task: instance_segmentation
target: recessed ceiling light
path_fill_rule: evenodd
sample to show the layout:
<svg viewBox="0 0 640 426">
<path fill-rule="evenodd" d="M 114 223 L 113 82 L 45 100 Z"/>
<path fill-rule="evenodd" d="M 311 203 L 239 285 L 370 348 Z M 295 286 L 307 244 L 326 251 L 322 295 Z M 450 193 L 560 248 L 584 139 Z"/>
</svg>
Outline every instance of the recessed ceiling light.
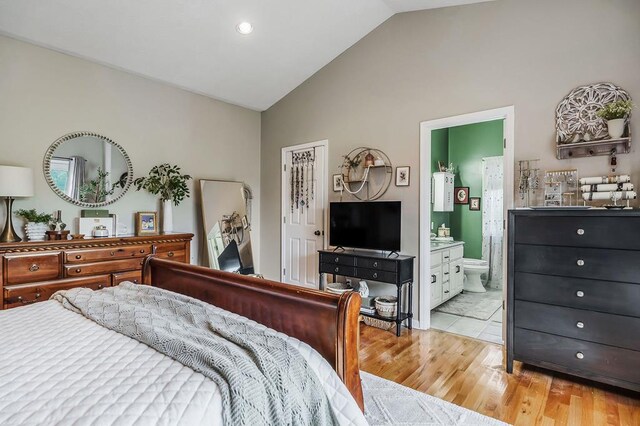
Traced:
<svg viewBox="0 0 640 426">
<path fill-rule="evenodd" d="M 250 23 L 245 21 L 240 23 L 236 26 L 236 29 L 240 34 L 247 35 L 253 32 L 253 25 Z"/>
</svg>

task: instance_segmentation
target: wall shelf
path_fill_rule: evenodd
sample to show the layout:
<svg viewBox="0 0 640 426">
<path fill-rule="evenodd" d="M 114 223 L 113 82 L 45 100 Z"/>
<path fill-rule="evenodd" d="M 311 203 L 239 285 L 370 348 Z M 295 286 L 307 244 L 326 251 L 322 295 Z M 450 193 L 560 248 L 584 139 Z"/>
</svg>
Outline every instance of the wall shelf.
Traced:
<svg viewBox="0 0 640 426">
<path fill-rule="evenodd" d="M 631 139 L 630 136 L 616 139 L 608 139 L 595 141 L 560 144 L 557 145 L 557 159 L 563 159 L 609 155 L 615 150 L 615 154 L 625 154 L 630 152 L 631 144 Z"/>
</svg>

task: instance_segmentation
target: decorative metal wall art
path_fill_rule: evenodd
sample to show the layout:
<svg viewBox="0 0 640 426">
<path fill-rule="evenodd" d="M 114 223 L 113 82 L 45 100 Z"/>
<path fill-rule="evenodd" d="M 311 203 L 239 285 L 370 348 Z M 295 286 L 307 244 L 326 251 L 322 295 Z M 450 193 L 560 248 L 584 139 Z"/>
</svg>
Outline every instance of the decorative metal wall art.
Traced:
<svg viewBox="0 0 640 426">
<path fill-rule="evenodd" d="M 367 147 L 359 147 L 354 149 L 343 157 L 343 162 L 340 167 L 342 176 L 342 190 L 352 195 L 359 200 L 376 200 L 382 197 L 386 192 L 391 184 L 393 168 L 389 157 L 382 151 L 378 149 Z"/>
<path fill-rule="evenodd" d="M 620 100 L 631 100 L 630 96 L 626 91 L 612 83 L 597 83 L 575 88 L 561 101 L 556 110 L 557 144 L 563 144 L 604 139 L 608 137 L 606 122 L 595 114 L 606 104 Z"/>
<path fill-rule="evenodd" d="M 316 158 L 315 147 L 307 150 L 292 152 L 292 168 L 290 174 L 290 192 L 291 196 L 290 203 L 292 212 L 296 209 L 302 209 L 309 206 L 309 202 L 314 199 L 315 184 L 314 180 L 315 158 Z"/>
</svg>

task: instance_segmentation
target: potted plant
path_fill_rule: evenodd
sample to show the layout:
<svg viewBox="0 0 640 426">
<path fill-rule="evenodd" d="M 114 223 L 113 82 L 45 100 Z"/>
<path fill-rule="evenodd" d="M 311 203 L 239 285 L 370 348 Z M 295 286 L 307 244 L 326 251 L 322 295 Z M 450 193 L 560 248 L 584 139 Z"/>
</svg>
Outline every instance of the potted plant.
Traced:
<svg viewBox="0 0 640 426">
<path fill-rule="evenodd" d="M 25 209 L 20 209 L 15 212 L 16 215 L 23 218 L 27 222 L 25 225 L 25 232 L 29 241 L 44 241 L 46 232 L 48 229 L 48 225 L 52 220 L 52 214 L 39 213 L 34 209 L 27 210 Z"/>
<path fill-rule="evenodd" d="M 177 206 L 186 198 L 190 197 L 190 191 L 187 185 L 188 180 L 192 179 L 190 175 L 181 174 L 181 169 L 177 166 L 166 163 L 153 167 L 150 171 L 148 177 L 142 177 L 135 180 L 134 183 L 138 191 L 144 189 L 154 195 L 160 195 L 160 199 L 162 203 L 162 214 L 163 232 L 173 232 L 172 208 L 172 204 Z"/>
<path fill-rule="evenodd" d="M 344 158 L 343 162 L 343 166 L 347 167 L 347 181 L 353 181 L 357 180 L 356 172 L 362 161 L 359 153 L 353 159 L 346 155 L 342 157 Z"/>
<path fill-rule="evenodd" d="M 620 100 L 607 104 L 596 112 L 598 116 L 607 121 L 608 132 L 610 137 L 614 140 L 623 136 L 626 121 L 629 117 L 630 113 L 634 106 L 633 102 L 629 100 Z"/>
</svg>

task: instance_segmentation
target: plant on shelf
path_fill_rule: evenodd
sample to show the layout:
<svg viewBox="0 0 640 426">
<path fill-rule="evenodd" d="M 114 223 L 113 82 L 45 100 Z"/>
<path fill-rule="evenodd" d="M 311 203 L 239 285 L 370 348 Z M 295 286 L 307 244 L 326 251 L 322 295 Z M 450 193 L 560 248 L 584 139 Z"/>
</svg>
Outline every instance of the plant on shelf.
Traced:
<svg viewBox="0 0 640 426">
<path fill-rule="evenodd" d="M 610 137 L 614 140 L 623 136 L 625 123 L 634 107 L 632 100 L 619 100 L 605 105 L 605 106 L 596 112 L 598 116 L 607 121 L 608 132 Z"/>
<path fill-rule="evenodd" d="M 23 218 L 27 222 L 25 225 L 25 232 L 29 241 L 44 241 L 46 232 L 48 228 L 48 223 L 52 221 L 53 217 L 51 214 L 39 213 L 34 209 L 22 209 L 15 211 L 16 215 Z"/>
<path fill-rule="evenodd" d="M 343 156 L 344 160 L 343 161 L 343 166 L 347 168 L 348 172 L 347 181 L 352 181 L 356 180 L 356 173 L 355 173 L 357 169 L 360 165 L 362 161 L 360 154 L 358 154 L 351 158 L 347 155 Z"/>
<path fill-rule="evenodd" d="M 172 219 L 172 204 L 177 206 L 186 198 L 190 197 L 190 191 L 187 182 L 193 178 L 190 175 L 182 174 L 179 166 L 166 163 L 153 167 L 150 171 L 147 177 L 138 178 L 133 182 L 138 191 L 144 189 L 154 195 L 160 195 L 160 199 L 163 207 L 163 232 L 173 232 Z"/>
</svg>

